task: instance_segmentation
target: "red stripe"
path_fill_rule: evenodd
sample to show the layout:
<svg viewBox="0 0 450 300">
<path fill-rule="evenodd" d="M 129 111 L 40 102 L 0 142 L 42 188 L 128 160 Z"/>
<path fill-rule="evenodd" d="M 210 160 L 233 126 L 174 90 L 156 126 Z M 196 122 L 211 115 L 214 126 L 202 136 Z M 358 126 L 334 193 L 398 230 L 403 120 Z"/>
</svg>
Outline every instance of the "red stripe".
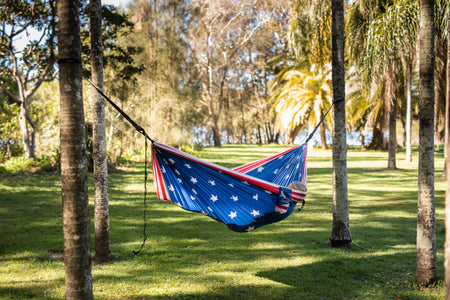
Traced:
<svg viewBox="0 0 450 300">
<path fill-rule="evenodd" d="M 274 193 L 279 194 L 279 186 L 269 182 L 232 170 L 226 168 L 197 158 L 193 156 L 181 151 L 177 149 L 158 142 L 154 141 L 152 145 L 157 146 L 173 154 L 186 159 L 200 164 L 232 176 L 244 181 L 246 181 L 251 184 L 255 185 Z"/>
<path fill-rule="evenodd" d="M 153 171 L 155 186 L 157 191 L 157 195 L 160 200 L 171 201 L 170 197 L 167 190 L 165 182 L 160 169 L 158 161 L 155 153 L 153 148 L 152 151 L 152 159 Z"/>
<path fill-rule="evenodd" d="M 252 170 L 269 161 L 279 157 L 285 154 L 290 151 L 294 150 L 295 149 L 300 146 L 298 146 L 286 150 L 282 152 L 272 156 L 265 158 L 252 162 L 249 163 L 242 166 L 237 167 L 232 170 L 234 170 L 242 173 L 246 173 Z"/>
</svg>

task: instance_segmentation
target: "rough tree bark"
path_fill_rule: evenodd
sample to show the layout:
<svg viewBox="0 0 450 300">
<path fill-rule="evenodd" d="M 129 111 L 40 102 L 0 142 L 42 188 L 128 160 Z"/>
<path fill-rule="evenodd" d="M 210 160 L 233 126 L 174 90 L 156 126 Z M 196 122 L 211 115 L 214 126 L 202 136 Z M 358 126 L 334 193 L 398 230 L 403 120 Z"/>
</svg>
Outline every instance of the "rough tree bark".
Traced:
<svg viewBox="0 0 450 300">
<path fill-rule="evenodd" d="M 95 235 L 95 262 L 102 263 L 109 261 L 111 257 L 110 246 L 110 229 L 109 214 L 108 191 L 108 173 L 106 143 L 105 106 L 105 101 L 101 95 L 94 89 L 92 89 L 93 133 L 93 155 L 94 177 L 94 213 Z M 90 18 L 91 50 L 91 61 L 92 79 L 99 89 L 103 90 L 103 57 L 102 34 L 102 9 L 101 0 L 90 0 Z"/>
<path fill-rule="evenodd" d="M 397 65 L 395 61 L 390 61 L 388 65 L 387 69 L 390 76 L 387 76 L 388 80 L 386 91 L 387 100 L 388 102 L 386 106 L 388 110 L 389 128 L 388 158 L 388 169 L 392 170 L 396 169 L 396 150 L 397 146 L 396 129 L 397 105 Z"/>
<path fill-rule="evenodd" d="M 445 258 L 444 262 L 445 272 L 445 278 L 446 294 L 445 299 L 450 299 L 450 165 L 449 167 L 450 159 L 450 92 L 450 26 L 447 32 L 447 66 L 446 75 L 447 79 L 446 94 L 446 105 L 445 128 L 445 169 L 446 173 L 447 185 L 445 196 L 445 238 L 444 253 Z M 448 12 L 450 13 L 450 8 L 448 8 Z"/>
<path fill-rule="evenodd" d="M 417 239 L 416 278 L 417 283 L 427 286 L 437 280 L 436 265 L 436 241 L 434 193 L 434 98 L 434 70 L 435 66 L 434 53 L 434 0 L 420 0 L 419 52 L 420 60 L 419 67 L 419 154 L 418 177 L 418 206 Z"/>
<path fill-rule="evenodd" d="M 345 39 L 344 32 L 344 4 L 343 0 L 332 0 L 332 74 L 333 96 L 335 103 L 333 111 L 334 124 L 333 129 L 333 144 L 332 148 L 333 158 L 333 225 L 330 240 L 333 247 L 350 247 L 352 241 L 349 223 L 348 194 L 347 179 L 347 151 L 345 121 L 345 76 L 344 43 Z"/>
<path fill-rule="evenodd" d="M 87 170 L 85 127 L 82 93 L 81 45 L 80 36 L 80 22 L 79 18 L 80 2 L 71 0 L 59 0 L 58 4 L 59 30 L 59 50 L 60 59 L 59 63 L 60 91 L 60 128 L 61 162 L 62 198 L 63 216 L 64 254 L 66 299 L 93 299 L 92 285 L 90 243 L 90 220 L 88 206 Z"/>
</svg>

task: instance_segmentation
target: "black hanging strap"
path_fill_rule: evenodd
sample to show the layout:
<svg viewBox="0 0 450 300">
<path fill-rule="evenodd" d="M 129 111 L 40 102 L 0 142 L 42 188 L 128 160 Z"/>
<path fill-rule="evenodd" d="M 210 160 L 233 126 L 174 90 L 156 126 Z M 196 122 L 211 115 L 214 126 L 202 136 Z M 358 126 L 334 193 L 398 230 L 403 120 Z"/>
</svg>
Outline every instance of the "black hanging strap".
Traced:
<svg viewBox="0 0 450 300">
<path fill-rule="evenodd" d="M 95 88 L 98 92 L 100 94 L 120 113 L 124 118 L 132 124 L 139 133 L 143 134 L 146 138 L 153 142 L 153 139 L 152 139 L 148 136 L 143 128 L 136 123 L 119 107 L 108 97 L 95 85 L 88 79 L 86 77 L 86 79 L 91 86 Z"/>
<path fill-rule="evenodd" d="M 313 136 L 321 124 L 325 119 L 328 114 L 331 110 L 334 105 L 335 104 L 343 101 L 345 100 L 338 100 L 340 101 L 336 101 L 332 102 L 331 106 L 330 107 L 319 122 L 314 129 L 309 135 L 306 140 L 305 143 L 308 143 L 309 141 Z"/>
<path fill-rule="evenodd" d="M 138 251 L 132 251 L 135 255 L 139 254 L 145 245 L 147 238 L 146 230 L 147 224 L 146 219 L 147 201 L 147 178 L 148 180 L 147 161 L 148 143 L 147 139 L 153 142 L 154 140 L 149 137 L 146 133 L 144 129 L 136 123 L 121 109 L 95 85 L 87 78 L 85 78 L 91 86 L 95 88 L 99 94 L 101 94 L 120 114 L 135 127 L 135 129 L 145 137 L 145 163 L 144 172 L 145 176 L 144 183 L 144 222 L 143 237 L 143 241 Z"/>
</svg>

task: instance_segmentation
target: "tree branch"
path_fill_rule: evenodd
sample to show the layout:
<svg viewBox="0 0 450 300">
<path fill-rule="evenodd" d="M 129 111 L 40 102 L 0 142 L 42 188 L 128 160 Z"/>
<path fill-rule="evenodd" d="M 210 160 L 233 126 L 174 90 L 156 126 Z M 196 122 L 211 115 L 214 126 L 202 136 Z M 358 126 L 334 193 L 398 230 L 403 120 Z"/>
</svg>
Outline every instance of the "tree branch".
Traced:
<svg viewBox="0 0 450 300">
<path fill-rule="evenodd" d="M 19 105 L 23 104 L 22 103 L 22 101 L 8 90 L 3 84 L 3 83 L 0 82 L 0 88 L 8 97 L 9 98 L 14 102 Z"/>
</svg>

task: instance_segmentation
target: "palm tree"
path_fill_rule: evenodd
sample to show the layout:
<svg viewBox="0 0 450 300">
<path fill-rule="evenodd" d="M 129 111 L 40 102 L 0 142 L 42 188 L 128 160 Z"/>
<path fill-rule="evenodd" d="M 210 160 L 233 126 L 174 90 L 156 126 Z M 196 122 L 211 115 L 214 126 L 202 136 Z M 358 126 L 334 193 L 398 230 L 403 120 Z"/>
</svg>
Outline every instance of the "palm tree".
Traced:
<svg viewBox="0 0 450 300">
<path fill-rule="evenodd" d="M 348 193 L 347 180 L 347 149 L 346 138 L 345 115 L 345 69 L 344 46 L 345 42 L 344 25 L 344 0 L 332 0 L 332 74 L 333 96 L 335 103 L 333 114 L 334 125 L 333 128 L 333 146 L 332 150 L 333 154 L 333 225 L 330 240 L 333 247 L 350 247 L 352 240 L 349 224 Z"/>
<path fill-rule="evenodd" d="M 416 281 L 422 285 L 428 285 L 437 279 L 436 268 L 436 238 L 435 219 L 434 196 L 434 103 L 434 72 L 435 68 L 434 49 L 434 0 L 420 0 L 420 7 L 419 50 L 420 59 L 419 68 L 419 142 L 418 191 L 418 207 L 417 242 Z"/>
<path fill-rule="evenodd" d="M 69 0 L 58 0 L 59 53 L 60 61 L 59 67 L 60 89 L 60 133 L 63 218 L 64 252 L 66 299 L 93 299 L 92 284 L 90 245 L 90 223 L 87 181 L 87 169 L 85 127 L 82 93 L 81 45 L 80 36 L 80 22 L 79 18 L 80 2 Z"/>
<path fill-rule="evenodd" d="M 323 117 L 330 107 L 332 102 L 332 94 L 330 86 L 330 79 L 331 71 L 327 65 L 327 69 L 318 71 L 317 66 L 313 65 L 311 70 L 300 70 L 292 69 L 283 74 L 282 80 L 283 84 L 275 100 L 274 107 L 278 114 L 281 126 L 289 131 L 288 138 L 288 143 L 292 143 L 299 130 L 307 123 L 313 128 Z M 323 121 L 319 128 L 320 132 L 322 148 L 327 149 L 325 133 L 325 124 Z M 331 116 L 328 115 L 328 124 L 331 124 Z"/>
<path fill-rule="evenodd" d="M 95 234 L 95 262 L 102 263 L 110 260 L 110 250 L 109 235 L 110 231 L 109 220 L 108 187 L 108 172 L 106 142 L 105 109 L 105 101 L 101 95 L 93 88 L 92 94 L 93 128 L 93 155 L 94 177 L 94 212 Z M 100 89 L 103 89 L 103 57 L 102 34 L 102 11 L 101 0 L 90 0 L 90 17 L 91 49 L 91 65 L 93 81 Z"/>
<path fill-rule="evenodd" d="M 357 1 L 351 5 L 349 10 L 350 14 L 348 26 L 349 30 L 349 37 L 352 55 L 364 69 L 366 86 L 370 88 L 377 85 L 381 86 L 383 97 L 375 98 L 373 106 L 380 106 L 377 102 L 384 102 L 384 109 L 383 114 L 373 115 L 374 125 L 382 129 L 383 118 L 387 119 L 389 126 L 389 154 L 388 169 L 395 169 L 396 143 L 397 80 L 401 58 L 409 56 L 414 43 L 417 24 L 417 3 L 412 0 L 401 0 L 393 3 L 385 1 L 376 2 Z M 374 127 L 374 136 L 376 131 Z"/>
</svg>

